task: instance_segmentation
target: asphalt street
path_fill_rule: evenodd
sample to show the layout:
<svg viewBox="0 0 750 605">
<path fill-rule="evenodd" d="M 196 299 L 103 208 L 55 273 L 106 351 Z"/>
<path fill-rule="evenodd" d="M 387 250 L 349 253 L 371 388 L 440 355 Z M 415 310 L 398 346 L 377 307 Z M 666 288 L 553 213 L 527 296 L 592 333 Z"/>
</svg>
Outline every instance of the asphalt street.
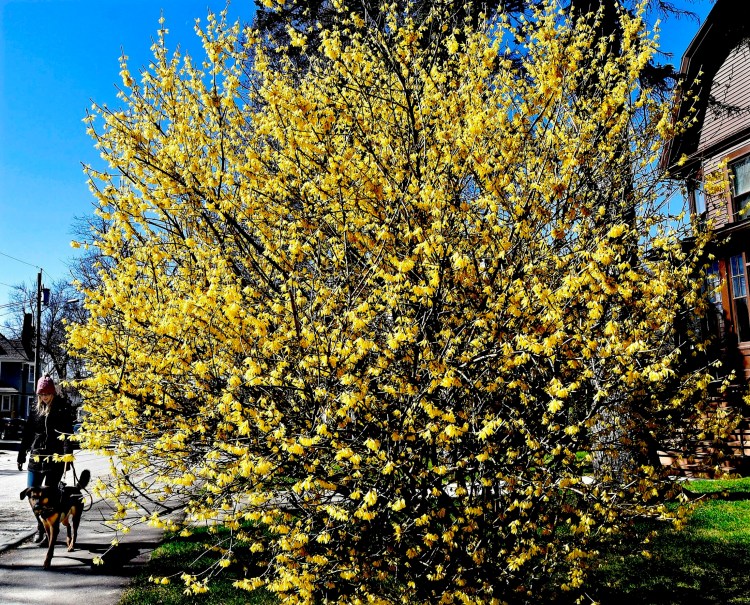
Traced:
<svg viewBox="0 0 750 605">
<path fill-rule="evenodd" d="M 162 532 L 145 524 L 137 525 L 133 531 L 122 538 L 119 546 L 110 549 L 113 533 L 103 524 L 110 514 L 109 503 L 100 499 L 92 499 L 90 492 L 86 495 L 86 508 L 81 521 L 75 550 L 68 553 L 65 544 L 65 529 L 61 528 L 50 570 L 43 570 L 42 565 L 46 551 L 30 540 L 36 529 L 36 523 L 27 501 L 20 499 L 20 493 L 26 486 L 26 471 L 17 470 L 17 442 L 0 442 L 0 605 L 81 605 L 85 603 L 100 605 L 116 605 L 133 576 L 149 558 L 151 551 L 160 543 Z M 93 481 L 109 472 L 109 459 L 80 449 L 76 454 L 75 466 L 78 472 L 89 468 Z M 69 485 L 74 482 L 70 471 L 66 478 Z M 102 557 L 104 565 L 94 564 L 94 560 Z"/>
<path fill-rule="evenodd" d="M 0 440 L 0 552 L 22 541 L 36 529 L 36 522 L 27 503 L 20 500 L 20 493 L 27 485 L 27 470 L 17 471 L 17 456 L 18 442 Z M 88 467 L 92 474 L 92 481 L 109 471 L 109 463 L 107 459 L 87 451 L 80 450 L 76 452 L 76 461 L 75 466 L 78 471 Z M 66 476 L 67 484 L 73 485 L 73 476 L 70 470 Z"/>
<path fill-rule="evenodd" d="M 17 450 L 4 448 L 17 448 L 18 444 L 10 442 L 0 442 L 0 466 L 0 520 L 0 551 L 5 549 L 28 536 L 36 525 L 28 506 L 20 506 L 19 493 L 26 487 L 26 471 L 18 472 L 16 465 Z"/>
</svg>

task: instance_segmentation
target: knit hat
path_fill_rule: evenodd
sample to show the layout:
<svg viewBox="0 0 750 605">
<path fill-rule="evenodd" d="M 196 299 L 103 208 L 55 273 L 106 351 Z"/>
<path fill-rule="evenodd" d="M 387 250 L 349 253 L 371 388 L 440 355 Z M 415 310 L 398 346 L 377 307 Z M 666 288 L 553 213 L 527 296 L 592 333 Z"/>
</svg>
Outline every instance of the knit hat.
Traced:
<svg viewBox="0 0 750 605">
<path fill-rule="evenodd" d="M 36 392 L 40 395 L 49 394 L 55 394 L 56 392 L 55 384 L 49 375 L 43 375 L 39 380 L 37 384 Z"/>
</svg>

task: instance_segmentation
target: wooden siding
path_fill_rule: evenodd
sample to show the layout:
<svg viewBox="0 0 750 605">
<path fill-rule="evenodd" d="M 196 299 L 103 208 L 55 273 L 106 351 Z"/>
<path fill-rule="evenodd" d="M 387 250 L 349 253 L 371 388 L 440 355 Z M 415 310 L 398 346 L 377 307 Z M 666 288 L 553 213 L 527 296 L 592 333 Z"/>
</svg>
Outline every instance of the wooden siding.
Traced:
<svg viewBox="0 0 750 605">
<path fill-rule="evenodd" d="M 731 139 L 750 127 L 750 43 L 744 42 L 736 46 L 729 54 L 717 72 L 710 89 L 711 98 L 721 104 L 709 103 L 700 132 L 698 154 L 702 156 L 701 169 L 704 176 L 716 170 L 722 160 L 735 159 L 748 152 L 749 139 L 742 139 L 730 144 Z M 714 222 L 715 228 L 719 229 L 731 222 L 731 196 L 729 190 L 722 195 L 706 199 L 707 217 Z M 728 111 L 726 106 L 740 108 L 740 111 Z M 711 154 L 710 148 L 721 150 Z"/>
<path fill-rule="evenodd" d="M 719 229 L 727 225 L 731 220 L 730 214 L 731 200 L 731 194 L 728 189 L 723 194 L 714 196 L 706 196 L 706 204 L 707 218 L 713 221 L 715 229 Z M 708 175 L 718 169 L 722 160 L 730 160 L 742 157 L 746 154 L 750 153 L 750 138 L 739 141 L 735 144 L 723 149 L 715 155 L 703 158 L 701 169 L 703 175 Z"/>
<path fill-rule="evenodd" d="M 698 153 L 703 154 L 709 148 L 750 126 L 750 45 L 746 43 L 741 43 L 731 51 L 727 58 L 717 72 L 710 89 L 710 101 L 706 110 L 705 118 L 701 130 L 698 148 Z M 739 108 L 739 111 L 731 111 L 726 107 Z"/>
</svg>

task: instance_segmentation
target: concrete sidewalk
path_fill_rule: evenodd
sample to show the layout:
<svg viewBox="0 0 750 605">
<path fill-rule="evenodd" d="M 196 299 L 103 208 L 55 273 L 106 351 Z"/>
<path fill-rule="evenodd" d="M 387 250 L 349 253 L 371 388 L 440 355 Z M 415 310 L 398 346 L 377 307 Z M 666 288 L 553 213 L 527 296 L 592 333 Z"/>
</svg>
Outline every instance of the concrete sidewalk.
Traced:
<svg viewBox="0 0 750 605">
<path fill-rule="evenodd" d="M 110 514 L 109 503 L 99 499 L 83 515 L 79 528 L 76 549 L 69 553 L 65 544 L 66 527 L 61 527 L 50 569 L 46 571 L 41 567 L 47 551 L 31 541 L 31 532 L 20 536 L 26 540 L 0 553 L 0 602 L 4 605 L 116 605 L 133 576 L 140 570 L 162 538 L 162 531 L 143 524 L 136 525 L 127 535 L 120 535 L 120 544 L 107 553 L 115 534 L 102 523 Z M 19 498 L 18 505 L 31 515 L 28 502 Z M 94 557 L 103 557 L 104 565 L 93 565 Z"/>
</svg>

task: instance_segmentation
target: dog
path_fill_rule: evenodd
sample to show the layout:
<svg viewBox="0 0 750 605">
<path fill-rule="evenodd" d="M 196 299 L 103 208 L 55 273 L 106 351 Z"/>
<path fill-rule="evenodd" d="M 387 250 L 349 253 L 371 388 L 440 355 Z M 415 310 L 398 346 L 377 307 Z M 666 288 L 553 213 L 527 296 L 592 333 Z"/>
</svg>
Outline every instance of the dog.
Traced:
<svg viewBox="0 0 750 605">
<path fill-rule="evenodd" d="M 74 550 L 76 541 L 78 528 L 84 508 L 84 501 L 82 490 L 87 486 L 90 479 L 90 474 L 89 470 L 83 470 L 74 487 L 65 486 L 61 488 L 57 486 L 29 487 L 20 492 L 20 499 L 28 498 L 32 510 L 43 526 L 48 542 L 48 547 L 43 566 L 44 569 L 49 569 L 61 523 L 67 527 L 67 552 Z"/>
</svg>

